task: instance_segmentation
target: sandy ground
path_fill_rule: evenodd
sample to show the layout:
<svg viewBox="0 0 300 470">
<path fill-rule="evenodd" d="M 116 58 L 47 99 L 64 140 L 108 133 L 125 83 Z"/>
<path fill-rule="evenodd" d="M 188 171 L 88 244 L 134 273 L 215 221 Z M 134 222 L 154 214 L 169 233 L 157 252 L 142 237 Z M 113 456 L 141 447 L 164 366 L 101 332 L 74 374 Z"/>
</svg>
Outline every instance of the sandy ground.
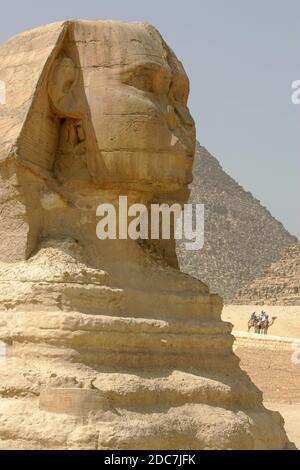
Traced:
<svg viewBox="0 0 300 470">
<path fill-rule="evenodd" d="M 254 310 L 258 312 L 262 310 L 266 311 L 270 317 L 274 316 L 277 317 L 274 324 L 270 327 L 269 332 L 270 335 L 281 336 L 286 336 L 300 339 L 300 306 L 271 306 L 263 305 L 265 306 L 247 305 L 224 305 L 222 316 L 223 320 L 231 322 L 234 326 L 234 329 L 242 331 L 247 331 L 247 324 L 251 314 Z"/>
<path fill-rule="evenodd" d="M 241 366 L 248 374 L 259 389 L 263 391 L 264 403 L 267 409 L 279 411 L 285 420 L 285 428 L 290 440 L 300 450 L 300 364 L 293 364 L 291 360 L 291 351 L 276 351 L 245 347 L 241 348 L 237 347 L 235 352 L 239 357 L 241 361 Z"/>
<path fill-rule="evenodd" d="M 295 364 L 292 360 L 292 352 L 278 349 L 274 350 L 257 348 L 248 346 L 246 347 L 236 347 L 235 352 L 241 361 L 240 365 L 246 371 L 253 381 L 263 393 L 265 406 L 269 409 L 279 411 L 285 420 L 285 428 L 290 440 L 300 450 L 300 364 Z M 291 337 L 300 339 L 300 306 L 295 307 L 291 306 L 256 306 L 250 305 L 246 306 L 228 305 L 224 307 L 222 316 L 223 320 L 231 322 L 236 330 L 243 331 L 247 331 L 247 323 L 250 316 L 251 312 L 263 309 L 269 313 L 270 317 L 275 316 L 278 318 L 268 332 L 270 335 Z"/>
<path fill-rule="evenodd" d="M 257 348 L 243 347 L 237 347 L 234 354 L 238 355 L 241 361 L 240 365 L 248 374 L 259 389 L 263 391 L 264 401 L 289 404 L 300 404 L 300 364 L 294 364 L 291 359 L 292 351 L 269 350 Z"/>
<path fill-rule="evenodd" d="M 265 405 L 268 409 L 280 412 L 283 417 L 285 421 L 285 429 L 291 443 L 293 443 L 297 449 L 300 449 L 300 404 L 290 405 L 285 404 L 281 403 L 265 402 Z"/>
</svg>

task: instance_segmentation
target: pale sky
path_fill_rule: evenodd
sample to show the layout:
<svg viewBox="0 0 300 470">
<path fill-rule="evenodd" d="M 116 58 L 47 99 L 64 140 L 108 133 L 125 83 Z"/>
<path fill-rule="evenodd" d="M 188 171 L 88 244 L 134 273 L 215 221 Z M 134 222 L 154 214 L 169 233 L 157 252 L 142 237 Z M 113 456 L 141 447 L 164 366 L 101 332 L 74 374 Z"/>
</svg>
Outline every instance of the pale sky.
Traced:
<svg viewBox="0 0 300 470">
<path fill-rule="evenodd" d="M 300 236 L 300 199 L 299 195 L 300 163 L 300 105 L 293 105 L 291 101 L 291 85 L 294 80 L 300 80 L 300 0 L 85 0 L 52 0 L 48 1 L 32 0 L 10 0 L 1 4 L 0 31 L 0 43 L 22 30 L 59 20 L 72 18 L 113 19 L 132 21 L 147 21 L 155 25 L 183 63 L 191 80 L 190 108 L 197 124 L 198 139 L 220 162 L 225 170 L 256 197 L 281 221 L 291 233 Z"/>
</svg>

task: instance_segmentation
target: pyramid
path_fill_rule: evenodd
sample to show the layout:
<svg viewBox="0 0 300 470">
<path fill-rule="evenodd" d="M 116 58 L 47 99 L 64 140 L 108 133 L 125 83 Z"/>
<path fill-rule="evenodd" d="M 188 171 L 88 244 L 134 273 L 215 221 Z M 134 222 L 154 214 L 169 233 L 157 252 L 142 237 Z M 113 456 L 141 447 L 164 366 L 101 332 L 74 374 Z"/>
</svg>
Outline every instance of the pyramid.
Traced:
<svg viewBox="0 0 300 470">
<path fill-rule="evenodd" d="M 273 305 L 300 305 L 300 243 L 298 242 L 287 249 L 280 260 L 272 264 L 264 276 L 256 279 L 248 286 L 242 289 L 237 295 L 235 301 L 237 303 L 250 304 L 254 303 L 262 305 L 264 304 Z"/>
<path fill-rule="evenodd" d="M 265 273 L 272 263 L 279 260 L 284 249 L 298 240 L 290 234 L 279 221 L 274 218 L 264 206 L 224 171 L 219 163 L 206 149 L 198 143 L 193 172 L 193 182 L 191 186 L 190 203 L 204 204 L 205 216 L 205 224 L 204 231 L 205 237 L 203 250 L 195 251 L 186 251 L 184 241 L 180 241 L 177 246 L 177 253 L 181 270 L 207 283 L 212 291 L 221 295 L 226 303 L 230 303 L 240 289 Z"/>
</svg>

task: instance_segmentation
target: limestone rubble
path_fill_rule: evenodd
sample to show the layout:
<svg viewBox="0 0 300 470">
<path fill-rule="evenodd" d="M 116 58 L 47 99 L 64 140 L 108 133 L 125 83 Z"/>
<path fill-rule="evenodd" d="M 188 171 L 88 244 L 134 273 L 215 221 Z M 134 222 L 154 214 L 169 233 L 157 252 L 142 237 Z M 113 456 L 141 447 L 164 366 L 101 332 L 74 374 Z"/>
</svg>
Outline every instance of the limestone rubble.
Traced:
<svg viewBox="0 0 300 470">
<path fill-rule="evenodd" d="M 256 279 L 251 283 L 239 291 L 233 303 L 268 305 L 300 305 L 300 242 L 292 245 L 282 253 L 281 259 L 275 263 L 273 263 L 265 275 Z"/>
<path fill-rule="evenodd" d="M 189 84 L 183 67 L 155 29 L 148 24 L 105 21 L 68 21 L 49 25 L 17 35 L 0 48 L 0 78 L 7 83 L 7 105 L 0 109 L 0 231 L 0 338 L 6 345 L 6 358 L 2 358 L 0 368 L 0 449 L 283 449 L 288 445 L 281 415 L 264 409 L 261 393 L 241 369 L 232 349 L 231 325 L 221 321 L 222 302 L 219 296 L 211 294 L 206 285 L 178 271 L 174 240 L 145 245 L 131 240 L 99 240 L 96 236 L 96 207 L 102 202 L 116 203 L 120 194 L 126 194 L 130 202 L 185 201 L 188 196 L 187 186 L 191 179 L 196 129 L 187 107 Z"/>
</svg>

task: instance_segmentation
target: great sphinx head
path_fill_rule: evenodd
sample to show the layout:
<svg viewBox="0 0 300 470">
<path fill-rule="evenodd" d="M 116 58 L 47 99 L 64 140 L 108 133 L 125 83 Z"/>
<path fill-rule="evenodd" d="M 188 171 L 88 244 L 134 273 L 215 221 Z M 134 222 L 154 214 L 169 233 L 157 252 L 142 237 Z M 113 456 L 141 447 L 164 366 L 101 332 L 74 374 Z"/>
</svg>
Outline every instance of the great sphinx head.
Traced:
<svg viewBox="0 0 300 470">
<path fill-rule="evenodd" d="M 195 127 L 187 106 L 189 82 L 182 65 L 157 31 L 150 24 L 107 21 L 70 21 L 57 23 L 18 35 L 0 48 L 0 79 L 6 83 L 7 101 L 0 111 L 0 146 L 2 198 L 2 238 L 0 256 L 12 260 L 28 257 L 44 229 L 45 223 L 52 219 L 51 210 L 64 212 L 62 208 L 92 206 L 101 191 L 109 192 L 148 194 L 147 200 L 162 194 L 173 194 L 186 188 L 191 179 L 195 142 Z M 12 246 L 11 238 L 13 231 L 16 239 Z M 13 255 L 7 256 L 8 245 Z"/>
</svg>

